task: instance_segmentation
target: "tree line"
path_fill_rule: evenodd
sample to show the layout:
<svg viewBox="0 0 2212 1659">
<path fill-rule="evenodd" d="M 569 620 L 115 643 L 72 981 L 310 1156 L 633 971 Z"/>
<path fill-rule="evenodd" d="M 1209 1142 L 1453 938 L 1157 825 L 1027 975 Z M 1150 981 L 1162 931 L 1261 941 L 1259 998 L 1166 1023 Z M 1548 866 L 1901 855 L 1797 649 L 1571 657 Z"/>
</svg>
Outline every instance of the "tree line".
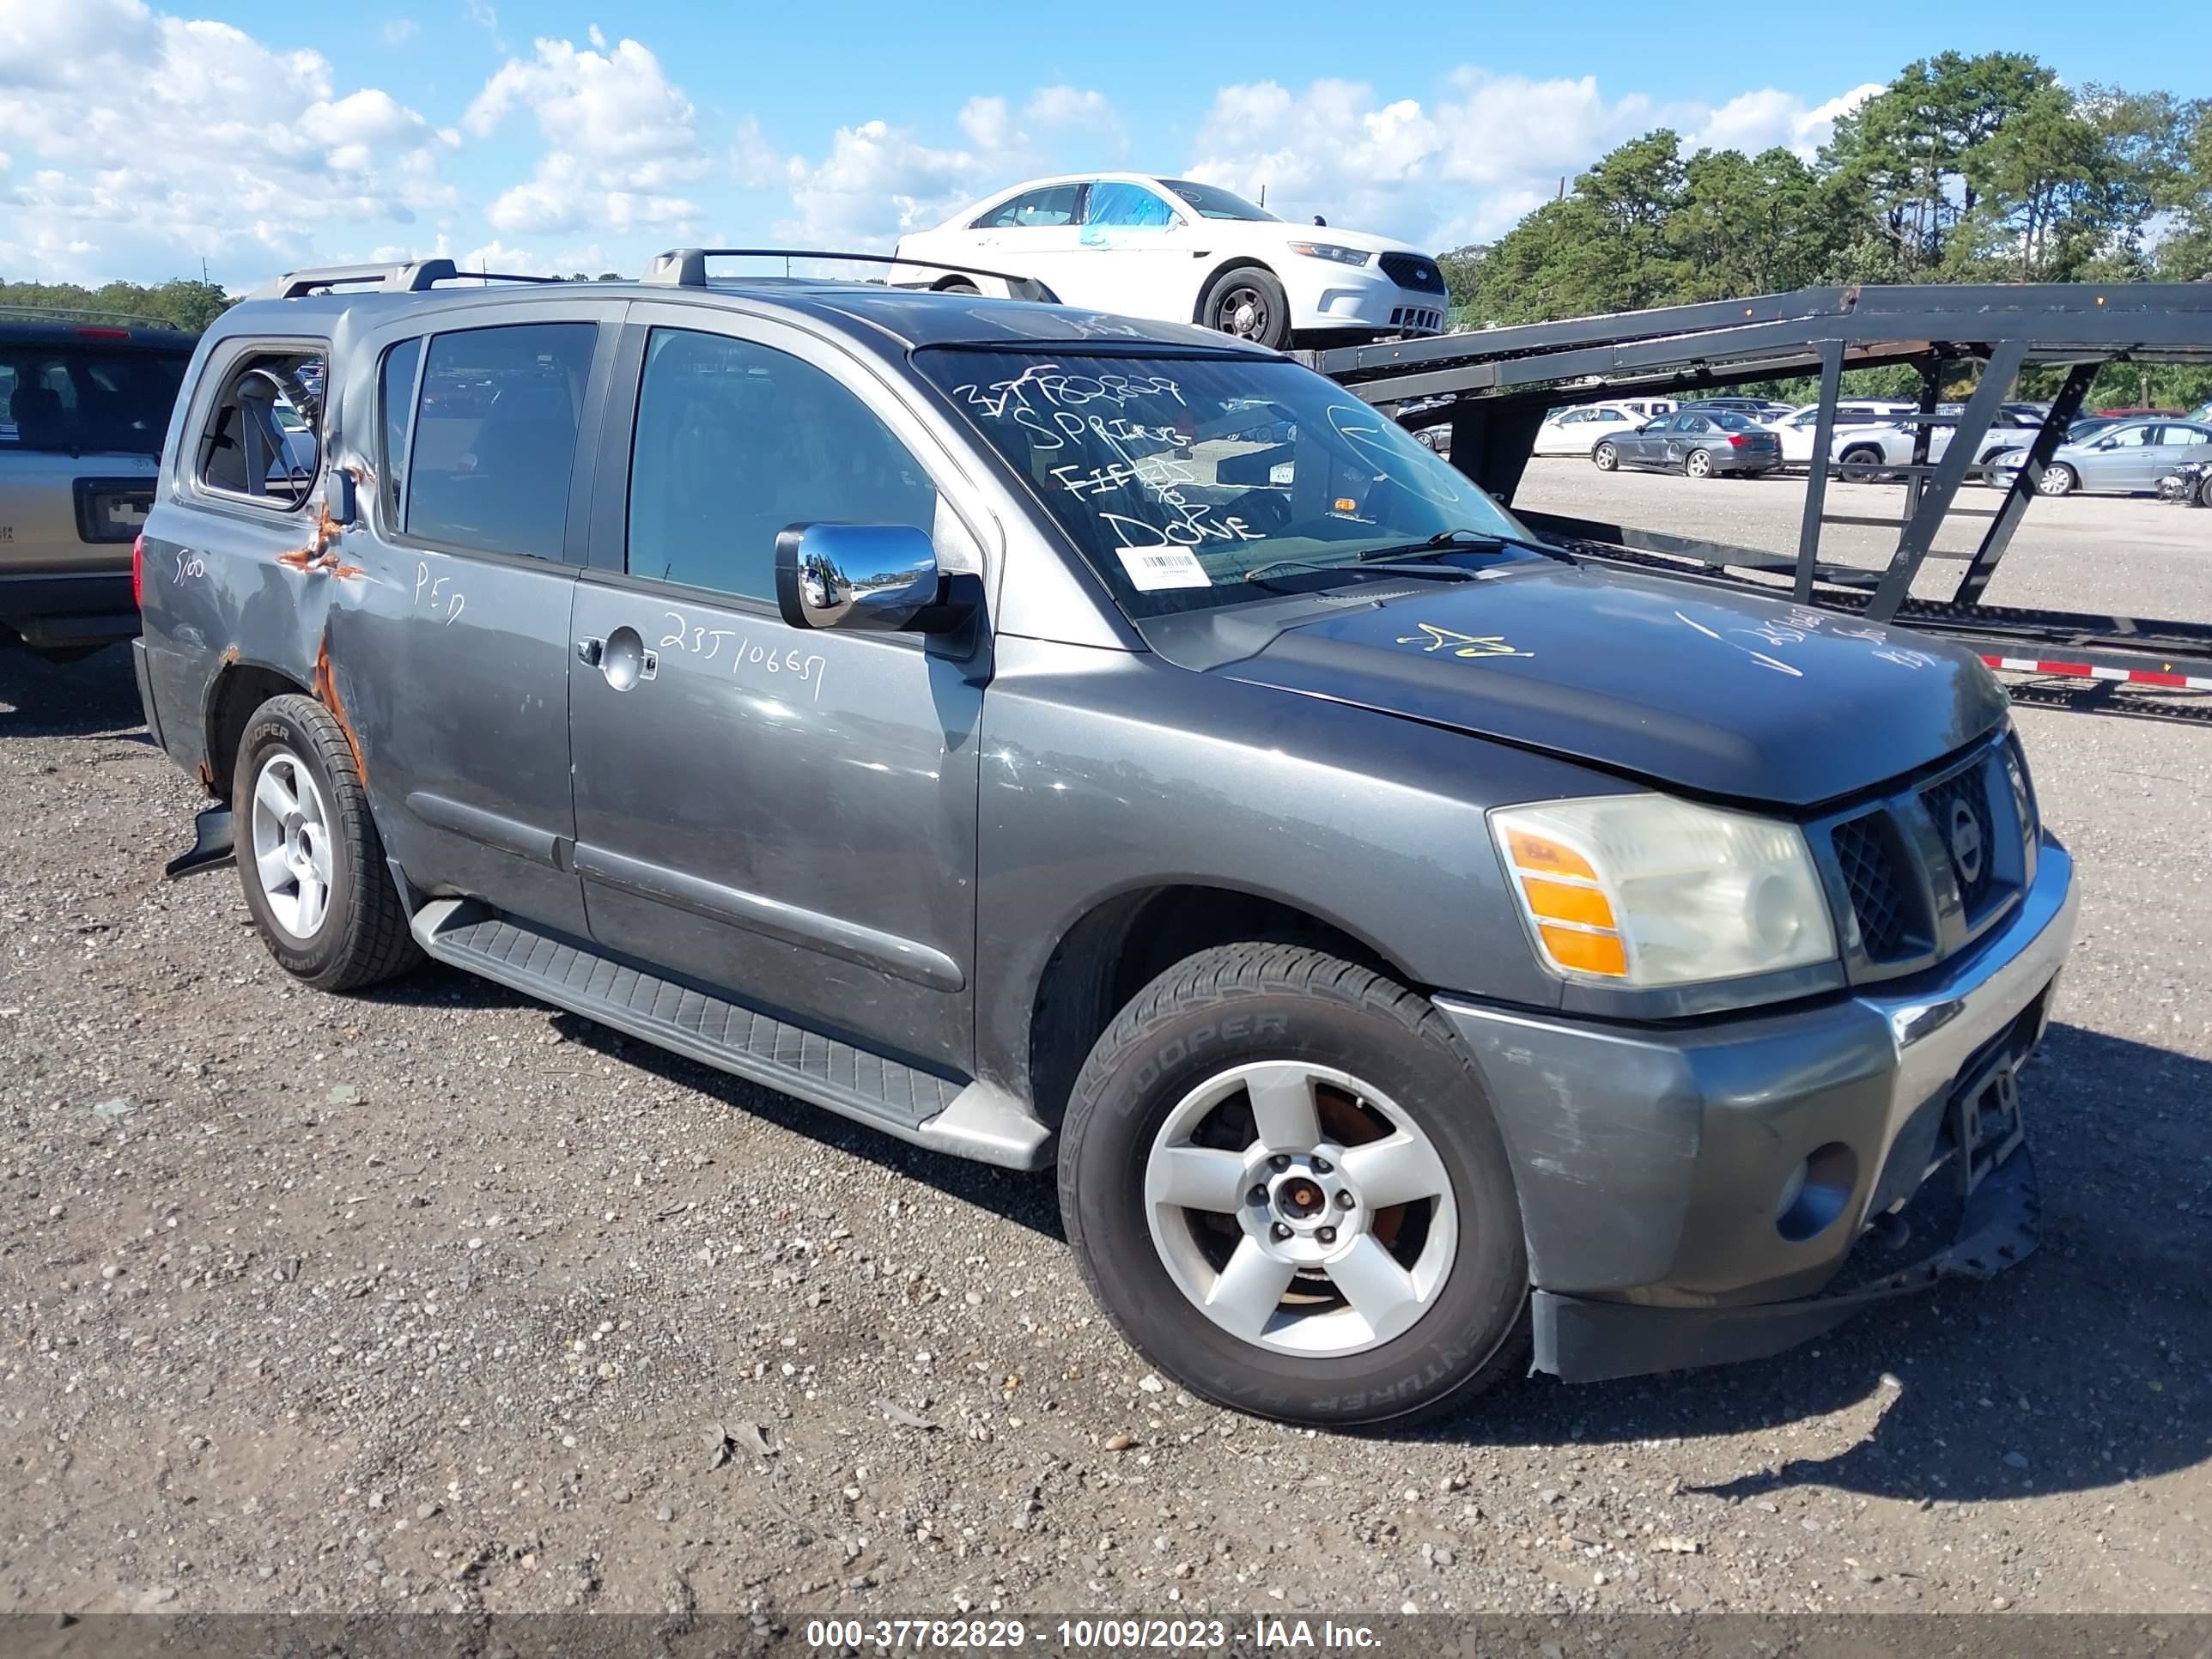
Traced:
<svg viewBox="0 0 2212 1659">
<path fill-rule="evenodd" d="M 2025 53 L 1942 54 L 1908 64 L 1887 88 L 1837 122 L 1832 139 L 1810 162 L 1780 147 L 1755 155 L 1710 148 L 1686 155 L 1680 134 L 1662 127 L 1620 145 L 1575 179 L 1571 192 L 1535 210 L 1493 246 L 1461 249 L 1441 258 L 1457 316 L 1477 325 L 1529 322 L 1819 286 L 1896 283 L 2185 282 L 2212 278 L 2212 101 L 2090 84 L 2065 86 L 2048 67 Z M 2180 366 L 2110 365 L 2092 398 L 2190 404 L 2212 394 L 2212 371 Z M 1863 380 L 1911 378 L 1911 370 L 1866 371 Z"/>
</svg>

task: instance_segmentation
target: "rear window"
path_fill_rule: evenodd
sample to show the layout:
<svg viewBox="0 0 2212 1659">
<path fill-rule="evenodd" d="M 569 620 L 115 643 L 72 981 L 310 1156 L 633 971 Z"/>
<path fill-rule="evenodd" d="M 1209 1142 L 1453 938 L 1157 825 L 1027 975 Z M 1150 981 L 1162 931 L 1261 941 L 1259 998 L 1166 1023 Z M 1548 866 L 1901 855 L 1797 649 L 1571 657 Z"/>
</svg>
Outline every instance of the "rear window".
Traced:
<svg viewBox="0 0 2212 1659">
<path fill-rule="evenodd" d="M 89 344 L 0 343 L 0 449 L 159 454 L 190 352 L 123 349 Z"/>
</svg>

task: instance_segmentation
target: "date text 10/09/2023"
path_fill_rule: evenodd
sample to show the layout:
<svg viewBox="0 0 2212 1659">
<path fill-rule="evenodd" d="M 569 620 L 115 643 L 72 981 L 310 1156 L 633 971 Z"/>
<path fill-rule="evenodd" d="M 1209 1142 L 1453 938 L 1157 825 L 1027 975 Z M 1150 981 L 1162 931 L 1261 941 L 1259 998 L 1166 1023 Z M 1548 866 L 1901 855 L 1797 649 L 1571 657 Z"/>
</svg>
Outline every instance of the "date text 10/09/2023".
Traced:
<svg viewBox="0 0 2212 1659">
<path fill-rule="evenodd" d="M 821 1654 L 978 1650 L 1031 1648 L 1048 1652 L 1210 1652 L 1232 1648 L 1243 1651 L 1370 1650 L 1379 1647 L 1382 1632 L 1371 1625 L 1354 1620 L 1249 1616 L 1239 1623 L 1214 1618 L 1150 1619 L 1108 1617 L 1030 1620 L 1014 1619 L 841 1619 L 808 1620 L 802 1631 L 806 1648 Z"/>
</svg>

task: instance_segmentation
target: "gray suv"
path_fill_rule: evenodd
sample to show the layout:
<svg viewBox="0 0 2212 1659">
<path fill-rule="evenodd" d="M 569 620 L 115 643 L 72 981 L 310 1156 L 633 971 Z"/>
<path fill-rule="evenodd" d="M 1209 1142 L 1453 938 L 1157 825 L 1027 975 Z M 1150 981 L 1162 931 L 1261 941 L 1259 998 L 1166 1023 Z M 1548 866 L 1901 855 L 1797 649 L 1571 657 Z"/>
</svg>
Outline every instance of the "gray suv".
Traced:
<svg viewBox="0 0 2212 1659">
<path fill-rule="evenodd" d="M 214 796 L 183 868 L 235 854 L 247 906 L 277 962 L 310 986 L 348 991 L 435 958 L 925 1146 L 1021 1170 L 1057 1165 L 1066 1231 L 1101 1305 L 1161 1370 L 1216 1401 L 1309 1424 L 1377 1424 L 1455 1405 L 1515 1369 L 1591 1379 L 1769 1353 L 1944 1273 L 1988 1274 L 2032 1247 L 2034 1194 L 2014 1075 L 2042 1034 L 2075 917 L 2069 854 L 2044 832 L 2003 691 L 1972 655 L 1850 618 L 1584 563 L 1546 544 L 1392 422 L 1302 366 L 1200 330 L 1013 301 L 803 280 L 717 281 L 690 251 L 634 283 L 456 287 L 450 265 L 298 275 L 232 310 L 202 343 L 169 434 L 145 539 L 140 685 L 155 736 Z M 326 361 L 313 491 L 279 466 L 278 396 Z"/>
</svg>

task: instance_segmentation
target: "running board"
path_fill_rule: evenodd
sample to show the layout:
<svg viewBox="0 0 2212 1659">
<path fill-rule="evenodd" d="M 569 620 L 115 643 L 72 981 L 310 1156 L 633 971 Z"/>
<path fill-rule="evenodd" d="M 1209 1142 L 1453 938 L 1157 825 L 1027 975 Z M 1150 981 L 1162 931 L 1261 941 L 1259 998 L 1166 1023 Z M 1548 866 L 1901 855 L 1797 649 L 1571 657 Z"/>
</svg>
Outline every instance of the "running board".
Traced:
<svg viewBox="0 0 2212 1659">
<path fill-rule="evenodd" d="M 417 941 L 431 957 L 726 1072 L 807 1101 L 915 1145 L 1010 1169 L 1036 1170 L 1051 1164 L 1051 1131 L 1006 1091 L 985 1082 L 950 1080 L 629 966 L 569 941 L 540 933 L 465 900 L 441 897 L 417 910 L 410 925 Z"/>
</svg>

